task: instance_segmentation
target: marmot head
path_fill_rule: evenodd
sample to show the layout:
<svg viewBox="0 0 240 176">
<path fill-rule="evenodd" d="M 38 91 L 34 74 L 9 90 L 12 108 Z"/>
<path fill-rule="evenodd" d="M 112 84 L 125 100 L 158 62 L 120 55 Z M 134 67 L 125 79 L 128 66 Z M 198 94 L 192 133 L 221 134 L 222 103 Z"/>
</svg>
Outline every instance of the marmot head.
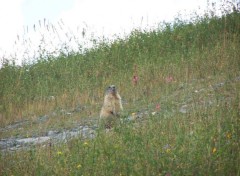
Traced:
<svg viewBox="0 0 240 176">
<path fill-rule="evenodd" d="M 109 94 L 116 95 L 117 91 L 116 86 L 114 85 L 109 85 L 111 86 L 107 87 L 106 92 L 106 94 Z"/>
</svg>

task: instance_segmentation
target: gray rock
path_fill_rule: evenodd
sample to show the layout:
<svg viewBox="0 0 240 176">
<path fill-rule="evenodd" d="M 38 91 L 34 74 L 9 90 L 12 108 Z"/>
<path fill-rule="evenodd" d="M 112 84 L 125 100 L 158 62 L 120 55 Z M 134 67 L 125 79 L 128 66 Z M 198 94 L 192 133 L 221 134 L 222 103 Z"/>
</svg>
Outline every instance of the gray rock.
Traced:
<svg viewBox="0 0 240 176">
<path fill-rule="evenodd" d="M 186 105 L 185 105 L 181 106 L 181 108 L 179 110 L 179 112 L 183 113 L 187 113 L 188 111 L 188 106 Z"/>
<path fill-rule="evenodd" d="M 33 145 L 42 143 L 47 141 L 50 140 L 50 137 L 45 136 L 43 137 L 29 138 L 17 139 L 16 142 L 21 145 L 22 144 L 26 145 L 27 144 L 33 144 Z"/>
<path fill-rule="evenodd" d="M 46 136 L 41 136 L 26 138 L 15 138 L 1 139 L 0 142 L 0 150 L 3 151 L 13 151 L 21 149 L 30 149 L 30 147 L 35 145 L 42 144 L 51 140 L 51 142 L 56 143 L 64 142 L 65 144 L 68 140 L 79 137 L 85 138 L 89 138 L 91 139 L 95 137 L 96 135 L 95 133 L 96 129 L 96 125 L 92 127 L 88 126 L 81 126 L 77 128 L 72 129 L 63 131 L 62 132 L 58 131 L 55 131 L 51 130 L 46 133 Z"/>
</svg>

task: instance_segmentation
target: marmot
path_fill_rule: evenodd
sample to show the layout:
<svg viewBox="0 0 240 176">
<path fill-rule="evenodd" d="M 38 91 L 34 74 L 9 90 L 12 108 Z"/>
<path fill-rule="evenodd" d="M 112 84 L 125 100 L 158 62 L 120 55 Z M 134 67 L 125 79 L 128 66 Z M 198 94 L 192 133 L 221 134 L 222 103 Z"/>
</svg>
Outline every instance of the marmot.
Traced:
<svg viewBox="0 0 240 176">
<path fill-rule="evenodd" d="M 123 110 L 121 97 L 120 96 L 115 86 L 116 85 L 110 85 L 107 89 L 105 93 L 104 101 L 100 114 L 100 118 L 106 118 L 116 116 L 118 116 L 120 112 L 121 111 Z"/>
</svg>

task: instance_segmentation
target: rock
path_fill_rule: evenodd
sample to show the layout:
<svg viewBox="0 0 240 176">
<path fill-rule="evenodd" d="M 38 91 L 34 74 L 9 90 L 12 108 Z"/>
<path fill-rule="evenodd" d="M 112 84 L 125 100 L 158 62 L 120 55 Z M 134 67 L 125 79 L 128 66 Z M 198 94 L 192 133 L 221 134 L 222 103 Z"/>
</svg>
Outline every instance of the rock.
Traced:
<svg viewBox="0 0 240 176">
<path fill-rule="evenodd" d="M 181 106 L 181 108 L 179 110 L 179 112 L 183 113 L 187 113 L 187 110 L 188 106 L 186 105 L 185 105 Z"/>
<path fill-rule="evenodd" d="M 0 142 L 0 150 L 3 151 L 13 151 L 21 149 L 28 149 L 32 146 L 39 144 L 43 144 L 48 141 L 51 140 L 53 143 L 66 142 L 71 139 L 79 137 L 85 138 L 89 138 L 91 139 L 95 137 L 96 125 L 92 127 L 88 126 L 80 126 L 80 127 L 69 130 L 66 130 L 62 132 L 56 131 L 51 130 L 46 133 L 46 136 L 41 136 L 26 138 L 15 138 L 1 139 Z"/>
<path fill-rule="evenodd" d="M 27 120 L 21 120 L 23 121 L 18 121 L 5 127 L 6 128 L 1 128 L 1 131 L 9 130 L 18 128 L 29 123 L 31 121 Z"/>
<path fill-rule="evenodd" d="M 240 81 L 240 76 L 238 77 L 237 78 L 236 76 L 235 81 Z"/>
<path fill-rule="evenodd" d="M 212 86 L 213 89 L 215 90 L 223 86 L 224 86 L 225 83 L 223 82 L 221 83 L 219 83 Z"/>
<path fill-rule="evenodd" d="M 51 130 L 47 132 L 47 136 L 51 136 L 50 137 L 58 134 L 60 132 L 58 131 L 53 131 Z"/>
<path fill-rule="evenodd" d="M 153 116 L 154 116 L 158 113 L 155 111 L 151 113 L 152 115 Z"/>
<path fill-rule="evenodd" d="M 16 142 L 20 144 L 26 144 L 24 145 L 29 144 L 34 144 L 32 145 L 37 144 L 39 144 L 47 141 L 50 140 L 50 137 L 44 136 L 46 137 L 42 137 L 30 138 L 17 139 Z"/>
</svg>

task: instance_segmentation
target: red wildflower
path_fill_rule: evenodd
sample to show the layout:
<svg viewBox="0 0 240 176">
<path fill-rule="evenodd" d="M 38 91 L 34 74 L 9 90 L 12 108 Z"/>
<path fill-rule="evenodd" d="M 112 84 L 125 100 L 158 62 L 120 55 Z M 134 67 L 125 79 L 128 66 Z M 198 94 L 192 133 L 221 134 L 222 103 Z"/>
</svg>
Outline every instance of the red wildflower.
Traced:
<svg viewBox="0 0 240 176">
<path fill-rule="evenodd" d="M 137 85 L 138 81 L 138 76 L 136 75 L 134 75 L 132 81 L 133 81 L 133 85 Z"/>
<path fill-rule="evenodd" d="M 165 80 L 168 84 L 169 83 L 173 81 L 173 77 L 171 76 L 169 76 L 165 78 Z"/>
<path fill-rule="evenodd" d="M 160 110 L 161 107 L 160 104 L 156 104 L 156 110 Z"/>
</svg>

